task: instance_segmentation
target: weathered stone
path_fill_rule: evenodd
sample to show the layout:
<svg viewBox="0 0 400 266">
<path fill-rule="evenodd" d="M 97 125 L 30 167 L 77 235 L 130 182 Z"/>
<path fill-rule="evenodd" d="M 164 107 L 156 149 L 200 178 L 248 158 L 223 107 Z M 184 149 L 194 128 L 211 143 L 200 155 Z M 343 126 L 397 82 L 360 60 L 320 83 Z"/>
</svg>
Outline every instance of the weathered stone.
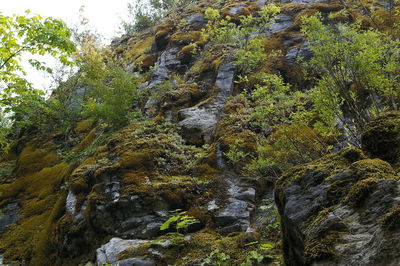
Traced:
<svg viewBox="0 0 400 266">
<path fill-rule="evenodd" d="M 199 14 L 195 14 L 186 18 L 186 20 L 188 23 L 189 27 L 196 29 L 199 29 L 204 27 L 207 22 L 207 19 L 203 16 L 205 15 Z"/>
<path fill-rule="evenodd" d="M 282 15 L 278 15 L 273 23 L 270 24 L 272 25 L 268 28 L 267 28 L 265 32 L 267 36 L 271 36 L 274 32 L 275 33 L 283 31 L 289 27 L 293 24 L 293 18 L 292 16 Z"/>
<path fill-rule="evenodd" d="M 118 261 L 117 265 L 120 266 L 150 266 L 155 265 L 155 263 L 154 261 L 150 259 L 136 258 L 131 258 L 119 261 Z"/>
<path fill-rule="evenodd" d="M 187 140 L 189 144 L 200 145 L 211 140 L 211 134 L 214 129 L 217 122 L 217 118 L 216 114 L 211 112 L 205 108 L 197 107 L 190 107 L 192 108 L 183 109 L 179 112 L 179 116 L 184 119 L 178 122 L 182 129 L 180 134 Z"/>
<path fill-rule="evenodd" d="M 96 252 L 96 262 L 98 266 L 104 265 L 102 264 L 104 263 L 108 263 L 112 264 L 117 263 L 118 259 L 117 258 L 119 253 L 120 253 L 126 250 L 126 249 L 138 246 L 141 244 L 148 242 L 149 241 L 141 240 L 126 240 L 118 238 L 112 238 L 109 242 L 100 247 Z M 142 265 L 144 264 L 140 264 L 138 265 Z"/>
<path fill-rule="evenodd" d="M 392 215 L 393 208 L 400 205 L 400 182 L 389 165 L 385 162 L 378 159 L 365 159 L 361 156 L 355 156 L 355 149 L 347 149 L 337 154 L 326 157 L 302 167 L 297 171 L 290 171 L 277 182 L 276 198 L 283 229 L 283 244 L 286 265 L 396 265 L 400 258 L 400 246 L 395 244 L 400 236 L 400 232 L 386 227 L 382 221 L 382 217 Z M 368 185 L 366 190 L 362 184 Z"/>
<path fill-rule="evenodd" d="M 312 53 L 308 46 L 307 42 L 304 42 L 303 44 L 297 47 L 289 49 L 286 54 L 285 57 L 287 63 L 291 65 L 295 63 L 298 58 L 302 58 L 305 60 L 311 59 Z"/>
<path fill-rule="evenodd" d="M 17 202 L 13 202 L 6 205 L 4 206 L 6 207 L 1 208 L 0 217 L 0 233 L 1 233 L 10 225 L 19 219 L 18 210 L 19 212 L 19 207 Z"/>
<path fill-rule="evenodd" d="M 239 4 L 230 8 L 229 13 L 234 16 L 239 14 L 247 5 L 248 4 Z"/>
<path fill-rule="evenodd" d="M 232 95 L 233 82 L 235 75 L 236 68 L 232 62 L 226 62 L 228 63 L 223 63 L 220 67 L 218 71 L 217 78 L 215 84 L 220 90 L 218 97 L 224 100 L 228 97 Z"/>
</svg>

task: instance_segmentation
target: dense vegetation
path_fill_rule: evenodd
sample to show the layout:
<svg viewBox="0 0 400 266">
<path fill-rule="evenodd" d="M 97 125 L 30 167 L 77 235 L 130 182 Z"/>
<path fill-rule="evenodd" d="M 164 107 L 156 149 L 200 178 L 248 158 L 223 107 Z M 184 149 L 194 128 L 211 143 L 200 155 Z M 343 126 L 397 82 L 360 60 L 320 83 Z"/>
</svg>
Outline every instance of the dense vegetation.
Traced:
<svg viewBox="0 0 400 266">
<path fill-rule="evenodd" d="M 359 146 L 359 132 L 367 121 L 375 115 L 385 111 L 398 109 L 399 91 L 398 69 L 400 53 L 399 43 L 394 37 L 396 32 L 362 27 L 361 22 L 338 24 L 327 26 L 322 22 L 325 18 L 318 14 L 302 17 L 301 30 L 313 55 L 310 59 L 298 61 L 306 69 L 305 78 L 310 79 L 313 86 L 300 88 L 292 86 L 277 73 L 258 69 L 279 55 L 279 51 L 266 52 L 264 47 L 265 33 L 281 9 L 274 5 L 268 5 L 255 14 L 242 15 L 239 19 L 221 15 L 218 10 L 209 8 L 204 11 L 209 24 L 202 30 L 201 41 L 229 47 L 235 51 L 234 62 L 239 68 L 236 82 L 243 91 L 240 97 L 252 103 L 245 112 L 249 123 L 264 130 L 269 128 L 272 134 L 261 139 L 257 154 L 248 154 L 240 150 L 240 141 L 232 146 L 227 154 L 234 164 L 242 158 L 251 157 L 253 162 L 246 168 L 252 173 L 276 167 L 283 170 L 291 165 L 314 159 L 332 150 L 336 143 L 344 141 L 349 145 Z M 79 36 L 78 51 L 74 52 L 75 46 L 71 40 L 71 32 L 61 21 L 50 18 L 46 19 L 28 14 L 24 16 L 1 17 L 3 46 L 1 51 L 2 107 L 2 116 L 1 144 L 4 150 L 8 138 L 14 137 L 21 129 L 31 127 L 38 129 L 58 128 L 68 131 L 78 119 L 90 117 L 115 130 L 140 117 L 140 100 L 147 94 L 137 89 L 147 73 L 139 68 L 135 74 L 128 74 L 128 62 L 122 58 L 118 58 L 97 43 L 92 33 L 86 32 Z M 41 91 L 36 90 L 18 73 L 24 71 L 18 61 L 23 52 L 57 55 L 63 64 L 70 65 L 73 59 L 79 70 L 58 86 L 50 100 L 44 100 Z M 121 23 L 127 34 L 132 34 L 160 23 L 167 12 L 193 3 L 193 1 L 150 1 L 150 6 L 140 1 L 129 5 L 132 21 Z M 201 56 L 208 56 L 194 41 L 188 45 L 193 51 Z M 47 71 L 52 71 L 37 60 L 29 60 L 35 68 Z M 168 91 L 172 88 L 169 82 L 159 85 L 160 90 Z M 150 97 L 160 97 L 160 92 L 150 94 Z M 398 26 L 392 22 L 391 27 L 396 30 Z M 346 11 L 342 10 L 343 17 Z"/>
</svg>

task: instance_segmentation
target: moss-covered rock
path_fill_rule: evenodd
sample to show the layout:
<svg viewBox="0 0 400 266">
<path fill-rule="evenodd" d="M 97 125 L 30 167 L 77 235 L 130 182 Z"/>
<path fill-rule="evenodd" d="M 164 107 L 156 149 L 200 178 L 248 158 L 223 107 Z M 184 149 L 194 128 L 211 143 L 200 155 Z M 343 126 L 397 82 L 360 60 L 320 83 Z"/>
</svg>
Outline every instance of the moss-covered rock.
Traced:
<svg viewBox="0 0 400 266">
<path fill-rule="evenodd" d="M 363 265 L 381 265 L 392 264 L 398 260 L 399 247 L 390 245 L 399 235 L 395 233 L 391 235 L 384 233 L 385 228 L 394 228 L 397 220 L 398 212 L 394 206 L 398 206 L 400 192 L 397 188 L 400 182 L 391 165 L 379 159 L 365 159 L 365 155 L 361 151 L 353 149 L 347 149 L 336 154 L 329 155 L 308 164 L 296 167 L 288 171 L 278 181 L 276 187 L 276 200 L 281 217 L 283 234 L 283 247 L 287 265 L 310 265 L 316 263 L 321 263 L 339 265 L 351 265 L 359 262 L 359 258 L 354 254 L 363 254 Z"/>
<path fill-rule="evenodd" d="M 400 155 L 400 113 L 387 113 L 389 114 L 384 114 L 373 119 L 365 128 L 362 134 L 362 146 L 365 151 L 369 153 L 372 157 L 376 157 L 389 162 L 394 163 L 398 162 Z"/>
</svg>

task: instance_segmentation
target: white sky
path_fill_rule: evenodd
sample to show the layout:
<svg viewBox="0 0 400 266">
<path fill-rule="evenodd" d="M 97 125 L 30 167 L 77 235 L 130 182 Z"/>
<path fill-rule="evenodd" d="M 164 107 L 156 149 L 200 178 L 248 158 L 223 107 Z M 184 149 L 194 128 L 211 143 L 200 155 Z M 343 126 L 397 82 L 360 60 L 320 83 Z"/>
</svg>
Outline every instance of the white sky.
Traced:
<svg viewBox="0 0 400 266">
<path fill-rule="evenodd" d="M 4 15 L 19 14 L 23 14 L 28 9 L 34 14 L 38 14 L 45 18 L 50 16 L 63 19 L 69 26 L 75 25 L 79 23 L 79 10 L 81 6 L 84 6 L 84 16 L 89 19 L 89 24 L 93 28 L 105 38 L 105 42 L 109 43 L 113 37 L 119 36 L 119 26 L 122 18 L 127 18 L 127 3 L 137 1 L 135 0 L 0 0 L 0 10 Z M 50 81 L 43 74 L 28 70 L 28 79 L 35 84 L 35 87 L 44 90 L 49 87 Z"/>
</svg>

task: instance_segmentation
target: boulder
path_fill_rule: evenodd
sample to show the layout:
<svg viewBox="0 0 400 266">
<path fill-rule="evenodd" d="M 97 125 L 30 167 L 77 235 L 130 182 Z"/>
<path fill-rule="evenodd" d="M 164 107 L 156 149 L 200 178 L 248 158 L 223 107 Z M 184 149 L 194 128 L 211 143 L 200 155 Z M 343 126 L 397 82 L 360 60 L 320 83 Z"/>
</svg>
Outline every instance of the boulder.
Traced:
<svg viewBox="0 0 400 266">
<path fill-rule="evenodd" d="M 118 238 L 112 238 L 111 240 L 96 250 L 96 259 L 97 265 L 101 266 L 103 263 L 116 264 L 118 261 L 118 255 L 122 252 L 129 248 L 131 248 L 136 247 L 144 243 L 148 242 L 149 241 L 141 240 L 126 240 Z M 126 264 L 126 263 L 123 265 L 150 265 L 148 264 Z"/>
<path fill-rule="evenodd" d="M 362 143 L 362 148 L 373 157 L 376 157 L 389 162 L 394 163 L 398 161 L 400 157 L 400 113 L 388 113 L 379 116 L 375 118 L 367 125 L 362 133 L 361 141 Z"/>
<path fill-rule="evenodd" d="M 400 246 L 398 240 L 400 236 L 399 224 L 393 221 L 399 221 L 400 189 L 400 181 L 392 167 L 386 162 L 379 159 L 366 159 L 362 151 L 350 148 L 335 154 L 329 155 L 306 165 L 294 167 L 283 175 L 277 182 L 275 196 L 281 218 L 283 235 L 283 247 L 286 265 L 397 265 L 400 260 Z"/>
</svg>

